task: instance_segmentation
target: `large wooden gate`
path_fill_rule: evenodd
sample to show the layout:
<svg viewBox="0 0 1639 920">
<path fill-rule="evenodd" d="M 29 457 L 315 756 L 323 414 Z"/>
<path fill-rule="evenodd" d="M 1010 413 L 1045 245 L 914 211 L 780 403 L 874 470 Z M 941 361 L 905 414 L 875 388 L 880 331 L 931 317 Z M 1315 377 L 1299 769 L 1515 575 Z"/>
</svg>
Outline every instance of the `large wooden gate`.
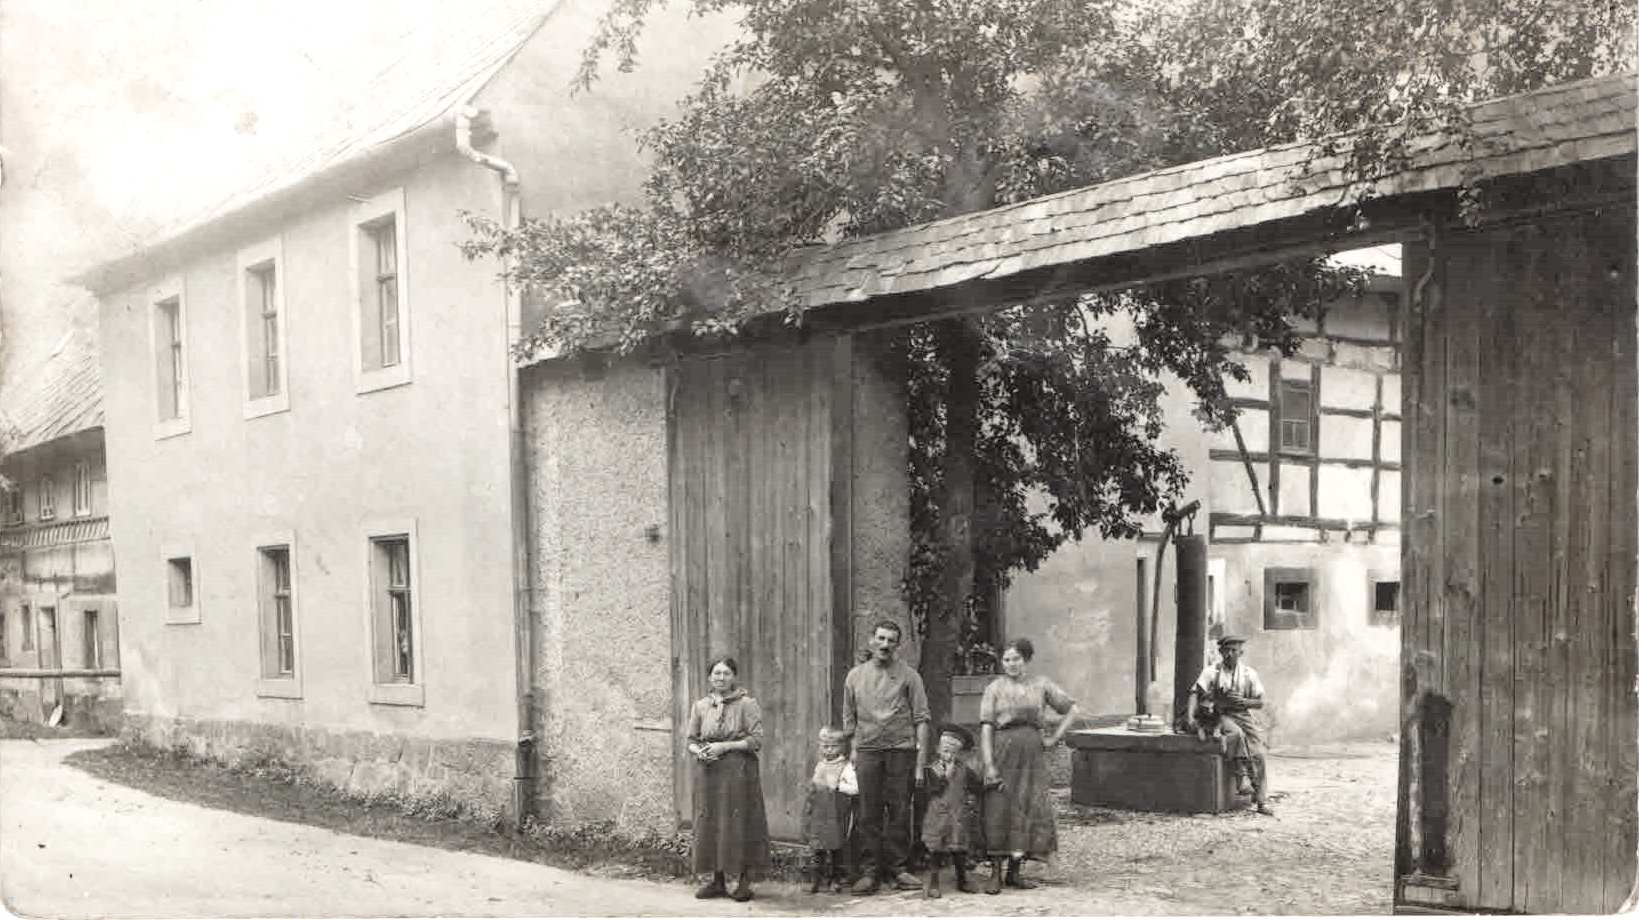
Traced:
<svg viewBox="0 0 1639 920">
<path fill-rule="evenodd" d="M 1421 905 L 1532 912 L 1611 913 L 1623 902 L 1634 879 L 1638 745 L 1636 741 L 1634 612 L 1636 512 L 1635 232 L 1630 198 L 1602 213 L 1542 219 L 1522 226 L 1442 233 L 1433 243 L 1406 246 L 1406 279 L 1411 289 L 1405 403 L 1404 689 L 1396 900 L 1403 908 Z"/>
<path fill-rule="evenodd" d="M 712 656 L 731 653 L 741 665 L 741 681 L 761 704 L 765 733 L 761 775 L 772 835 L 791 840 L 799 834 L 803 791 L 818 728 L 837 717 L 835 701 L 848 654 L 848 519 L 851 454 L 849 416 L 852 408 L 851 341 L 844 335 L 781 345 L 760 345 L 726 355 L 686 358 L 671 372 L 668 423 L 673 602 L 673 663 L 676 709 L 676 799 L 682 821 L 692 816 L 690 783 L 693 767 L 682 740 L 689 704 L 707 691 L 705 665 Z"/>
</svg>

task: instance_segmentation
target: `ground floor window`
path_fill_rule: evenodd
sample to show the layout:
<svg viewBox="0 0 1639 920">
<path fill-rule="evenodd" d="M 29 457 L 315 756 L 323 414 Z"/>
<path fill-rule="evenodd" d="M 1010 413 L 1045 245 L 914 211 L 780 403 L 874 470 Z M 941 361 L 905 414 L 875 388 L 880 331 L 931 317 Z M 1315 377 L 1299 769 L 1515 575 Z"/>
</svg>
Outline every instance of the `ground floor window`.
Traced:
<svg viewBox="0 0 1639 920">
<path fill-rule="evenodd" d="M 1265 569 L 1264 626 L 1265 630 L 1314 629 L 1318 627 L 1317 581 L 1311 568 L 1270 567 Z"/>
</svg>

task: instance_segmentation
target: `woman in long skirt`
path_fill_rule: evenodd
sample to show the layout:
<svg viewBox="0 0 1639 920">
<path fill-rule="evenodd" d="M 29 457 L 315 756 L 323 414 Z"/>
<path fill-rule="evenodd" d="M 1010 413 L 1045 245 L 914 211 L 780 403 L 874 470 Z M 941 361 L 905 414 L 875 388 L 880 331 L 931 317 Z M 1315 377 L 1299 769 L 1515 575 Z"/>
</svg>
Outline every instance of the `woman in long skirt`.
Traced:
<svg viewBox="0 0 1639 920">
<path fill-rule="evenodd" d="M 729 875 L 738 879 L 731 898 L 743 902 L 753 898 L 750 882 L 760 877 L 769 867 L 769 839 L 760 782 L 759 760 L 762 732 L 759 704 L 738 686 L 738 664 L 730 657 L 715 659 L 708 668 L 711 693 L 692 705 L 688 729 L 688 750 L 696 759 L 693 782 L 693 868 L 696 873 L 711 873 L 711 879 L 695 893 L 701 899 L 730 895 L 725 881 Z"/>
<path fill-rule="evenodd" d="M 1004 882 L 1003 860 L 1006 864 L 1005 884 L 1019 889 L 1035 887 L 1021 877 L 1020 866 L 1024 859 L 1044 859 L 1055 851 L 1057 842 L 1046 753 L 1055 747 L 1073 720 L 1076 706 L 1072 698 L 1045 676 L 1031 676 L 1026 672 L 1034 651 L 1031 640 L 1019 638 L 1007 643 L 1000 658 L 1004 674 L 987 686 L 981 701 L 981 755 L 988 787 L 984 800 L 985 845 L 992 862 L 992 874 L 986 893 L 998 895 Z M 1049 708 L 1062 716 L 1050 738 L 1042 735 L 1042 716 Z"/>
</svg>

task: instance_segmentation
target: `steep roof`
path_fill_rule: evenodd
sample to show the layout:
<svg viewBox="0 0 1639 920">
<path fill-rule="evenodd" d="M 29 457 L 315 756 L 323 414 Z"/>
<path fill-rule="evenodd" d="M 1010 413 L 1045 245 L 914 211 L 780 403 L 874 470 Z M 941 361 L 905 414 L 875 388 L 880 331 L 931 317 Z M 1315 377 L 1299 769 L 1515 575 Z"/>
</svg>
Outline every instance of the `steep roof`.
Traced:
<svg viewBox="0 0 1639 920">
<path fill-rule="evenodd" d="M 11 450 L 22 451 L 78 432 L 103 427 L 103 408 L 99 354 L 96 339 L 89 330 L 76 326 L 66 331 L 58 347 L 28 368 L 6 392 L 0 411 L 0 422 L 16 428 L 18 439 Z"/>
<path fill-rule="evenodd" d="M 171 254 L 208 239 L 223 227 L 277 212 L 282 201 L 310 184 L 372 160 L 396 142 L 453 118 L 524 46 L 556 8 L 558 0 L 493 0 L 489 3 L 450 5 L 451 18 L 409 31 L 395 44 L 393 56 L 363 84 L 346 95 L 352 101 L 315 132 L 315 140 L 297 157 L 285 161 L 214 206 L 162 232 L 128 252 L 75 274 L 73 282 L 101 291 Z M 453 131 L 441 141 L 453 149 Z"/>
<path fill-rule="evenodd" d="M 1296 143 L 1194 162 L 1006 206 L 813 249 L 801 255 L 793 280 L 807 307 L 860 302 L 876 296 L 916 293 L 1129 253 L 1334 208 L 1346 203 L 1359 186 L 1345 174 L 1343 154 L 1324 156 L 1319 143 Z M 1635 153 L 1635 77 L 1631 73 L 1570 83 L 1476 105 L 1471 110 L 1474 145 L 1467 149 L 1449 132 L 1415 137 L 1407 169 L 1377 181 L 1376 192 L 1385 196 L 1451 188 L 1474 181 Z"/>
</svg>

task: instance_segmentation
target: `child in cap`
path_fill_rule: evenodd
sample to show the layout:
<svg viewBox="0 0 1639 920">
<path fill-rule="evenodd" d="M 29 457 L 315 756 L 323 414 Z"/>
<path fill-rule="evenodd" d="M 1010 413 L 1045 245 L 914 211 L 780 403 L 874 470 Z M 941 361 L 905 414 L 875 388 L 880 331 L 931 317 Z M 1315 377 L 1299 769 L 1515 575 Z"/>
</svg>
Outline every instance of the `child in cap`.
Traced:
<svg viewBox="0 0 1639 920">
<path fill-rule="evenodd" d="M 924 786 L 929 797 L 922 830 L 922 840 L 930 854 L 931 866 L 924 887 L 925 898 L 941 898 L 940 875 L 944 862 L 950 862 L 954 868 L 958 890 L 970 893 L 977 891 L 966 878 L 966 855 L 972 841 L 972 831 L 967 820 L 966 804 L 969 793 L 980 793 L 984 788 L 981 776 L 970 765 L 966 759 L 973 746 L 972 734 L 958 725 L 947 724 L 940 727 L 936 759 L 925 768 Z"/>
<path fill-rule="evenodd" d="M 840 891 L 846 883 L 846 867 L 844 852 L 848 844 L 849 824 L 858 787 L 853 765 L 846 757 L 847 734 L 833 726 L 826 726 L 820 730 L 818 737 L 818 756 L 816 766 L 807 786 L 802 828 L 803 840 L 809 848 L 810 893 L 817 893 L 828 881 L 833 890 Z"/>
</svg>

